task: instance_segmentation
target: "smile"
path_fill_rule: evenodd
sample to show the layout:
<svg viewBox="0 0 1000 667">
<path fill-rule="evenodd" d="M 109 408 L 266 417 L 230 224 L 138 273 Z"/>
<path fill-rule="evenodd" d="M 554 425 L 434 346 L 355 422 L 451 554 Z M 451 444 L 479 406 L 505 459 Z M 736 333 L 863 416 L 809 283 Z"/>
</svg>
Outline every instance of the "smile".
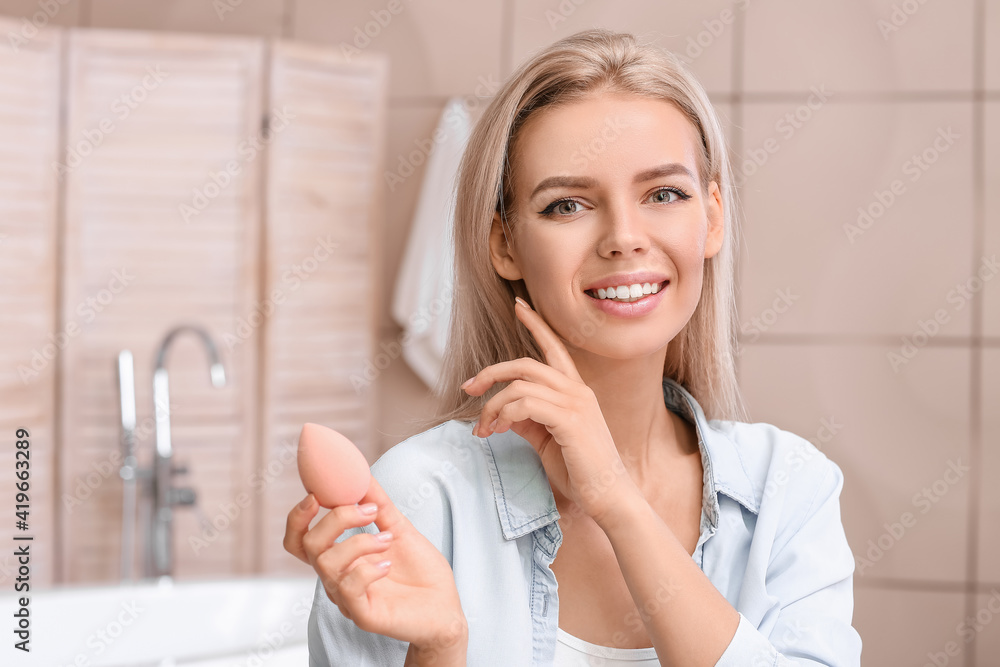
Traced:
<svg viewBox="0 0 1000 667">
<path fill-rule="evenodd" d="M 621 303 L 632 303 L 640 300 L 651 294 L 656 294 L 668 284 L 670 280 L 666 280 L 660 283 L 649 283 L 617 286 L 605 289 L 591 290 L 586 290 L 585 293 L 595 299 L 615 301 Z"/>
<path fill-rule="evenodd" d="M 640 296 L 631 296 L 634 292 L 632 285 L 605 289 L 604 299 L 590 291 L 585 291 L 591 303 L 597 308 L 609 315 L 625 318 L 631 318 L 643 316 L 654 310 L 662 299 L 670 280 L 649 285 L 649 292 L 645 291 L 647 283 L 639 286 L 642 291 Z M 628 298 L 618 299 L 617 295 L 620 288 L 625 295 L 624 289 L 629 289 Z M 608 298 L 613 288 L 615 296 Z"/>
</svg>

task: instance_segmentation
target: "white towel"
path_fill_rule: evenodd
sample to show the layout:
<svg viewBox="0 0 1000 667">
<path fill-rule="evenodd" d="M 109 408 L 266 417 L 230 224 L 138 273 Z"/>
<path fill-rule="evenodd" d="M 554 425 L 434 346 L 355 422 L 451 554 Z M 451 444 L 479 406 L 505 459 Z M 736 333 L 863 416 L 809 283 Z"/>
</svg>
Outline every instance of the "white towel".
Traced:
<svg viewBox="0 0 1000 667">
<path fill-rule="evenodd" d="M 392 316 L 404 330 L 401 342 L 403 357 L 416 374 L 431 388 L 436 390 L 448 341 L 453 294 L 454 266 L 453 226 L 456 179 L 460 162 L 471 131 L 472 119 L 462 98 L 454 97 L 448 101 L 435 131 L 407 246 L 396 283 L 392 306 Z"/>
</svg>

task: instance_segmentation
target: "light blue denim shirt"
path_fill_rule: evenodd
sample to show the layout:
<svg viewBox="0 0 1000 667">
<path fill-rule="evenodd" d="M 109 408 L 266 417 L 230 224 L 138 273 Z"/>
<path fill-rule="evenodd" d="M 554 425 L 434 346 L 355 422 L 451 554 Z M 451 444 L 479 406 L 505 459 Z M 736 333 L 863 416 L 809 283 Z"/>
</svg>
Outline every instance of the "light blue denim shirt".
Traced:
<svg viewBox="0 0 1000 667">
<path fill-rule="evenodd" d="M 692 558 L 739 614 L 738 629 L 716 667 L 754 667 L 792 665 L 859 666 L 862 641 L 852 624 L 854 559 L 841 524 L 839 497 L 844 480 L 840 468 L 804 438 L 769 424 L 706 419 L 700 406 L 686 389 L 668 377 L 662 384 L 666 406 L 696 425 L 704 470 L 700 536 Z M 555 501 L 540 459 L 530 444 L 511 430 L 479 439 L 471 433 L 472 423 L 453 420 L 414 436 L 391 448 L 372 465 L 371 471 L 401 512 L 439 549 L 451 565 L 469 627 L 468 666 L 526 667 L 552 665 L 556 646 L 559 608 L 556 580 L 550 566 L 562 541 Z M 408 646 L 405 642 L 361 630 L 338 612 L 319 580 L 308 624 L 310 667 L 367 667 L 402 666 Z M 374 523 L 345 532 L 341 540 L 360 532 L 378 532 Z"/>
</svg>

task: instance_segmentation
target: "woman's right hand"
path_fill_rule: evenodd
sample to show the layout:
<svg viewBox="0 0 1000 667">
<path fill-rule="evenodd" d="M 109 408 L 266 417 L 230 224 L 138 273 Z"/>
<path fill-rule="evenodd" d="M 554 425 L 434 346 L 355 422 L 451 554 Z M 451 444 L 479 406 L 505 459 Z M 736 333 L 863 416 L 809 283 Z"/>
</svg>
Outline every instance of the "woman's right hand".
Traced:
<svg viewBox="0 0 1000 667">
<path fill-rule="evenodd" d="M 309 525 L 320 507 L 312 494 L 289 512 L 283 546 L 288 552 L 312 566 L 318 575 L 330 600 L 336 604 L 343 615 L 363 630 L 409 642 L 419 652 L 441 656 L 448 654 L 463 656 L 468 634 L 467 622 L 461 607 L 452 569 L 440 551 L 416 529 L 391 501 L 373 475 L 368 490 L 358 505 L 336 506 L 310 529 Z M 337 543 L 337 539 L 348 529 L 368 525 L 374 521 L 381 533 L 359 533 Z M 367 504 L 374 506 L 374 514 L 364 514 L 360 508 Z M 388 541 L 380 541 L 376 536 L 390 533 Z M 386 568 L 378 564 L 387 560 L 391 563 Z"/>
</svg>

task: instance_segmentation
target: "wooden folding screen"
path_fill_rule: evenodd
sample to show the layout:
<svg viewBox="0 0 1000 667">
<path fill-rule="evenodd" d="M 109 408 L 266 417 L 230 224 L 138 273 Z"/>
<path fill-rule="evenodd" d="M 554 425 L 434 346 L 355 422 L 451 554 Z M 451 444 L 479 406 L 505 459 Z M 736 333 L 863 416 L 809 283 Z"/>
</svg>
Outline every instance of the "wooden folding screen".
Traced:
<svg viewBox="0 0 1000 667">
<path fill-rule="evenodd" d="M 71 333 L 61 330 L 56 312 L 57 297 L 56 263 L 57 243 L 58 183 L 56 169 L 59 141 L 60 68 L 63 32 L 43 29 L 24 43 L 6 44 L 0 50 L 0 324 L 0 479 L 0 503 L 8 512 L 7 520 L 0 522 L 0 542 L 7 546 L 0 557 L 0 584 L 12 591 L 19 564 L 13 554 L 13 535 L 32 536 L 32 584 L 47 586 L 53 581 L 55 530 L 54 511 L 58 498 L 55 475 L 55 408 L 58 362 L 65 348 L 76 343 Z M 28 480 L 15 479 L 16 432 L 23 427 L 29 435 Z M 16 499 L 15 481 L 27 481 L 29 510 L 25 530 L 17 529 L 13 515 Z M 0 19 L 0 35 L 21 35 L 22 23 Z"/>
<path fill-rule="evenodd" d="M 186 323 L 205 327 L 218 345 L 228 378 L 224 389 L 211 387 L 207 354 L 196 336 L 182 334 L 168 350 L 174 463 L 187 469 L 174 481 L 197 492 L 196 506 L 175 508 L 174 573 L 179 579 L 302 570 L 281 548 L 285 514 L 302 493 L 295 469 L 294 442 L 303 421 L 323 422 L 345 433 L 366 450 L 374 446 L 374 390 L 364 381 L 376 338 L 377 248 L 383 209 L 375 197 L 384 147 L 386 59 L 368 55 L 347 62 L 335 51 L 285 42 L 161 33 L 53 29 L 36 36 L 21 53 L 0 52 L 0 302 L 6 308 L 0 342 L 0 451 L 12 458 L 14 428 L 32 428 L 34 532 L 41 548 L 32 568 L 41 583 L 112 581 L 119 577 L 121 522 L 119 415 L 116 357 L 123 348 L 134 354 L 140 465 L 149 466 L 154 446 L 152 374 L 158 346 L 169 329 Z M 32 369 L 32 352 L 65 330 L 65 345 L 24 380 L 16 367 Z M 10 539 L 11 528 L 1 525 L 0 539 Z M 0 499 L 14 496 L 3 486 Z"/>
</svg>

